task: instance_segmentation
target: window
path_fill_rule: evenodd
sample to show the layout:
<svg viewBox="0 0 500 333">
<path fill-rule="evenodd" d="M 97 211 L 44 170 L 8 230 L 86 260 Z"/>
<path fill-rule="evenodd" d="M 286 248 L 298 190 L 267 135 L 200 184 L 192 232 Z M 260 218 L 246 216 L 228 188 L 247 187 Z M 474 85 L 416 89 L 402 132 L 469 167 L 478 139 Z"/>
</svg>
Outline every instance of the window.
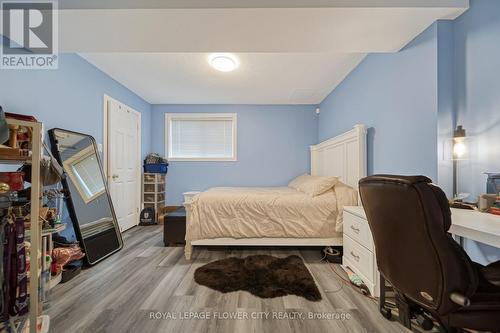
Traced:
<svg viewBox="0 0 500 333">
<path fill-rule="evenodd" d="M 98 195 L 104 191 L 104 185 L 102 181 L 101 171 L 97 162 L 95 154 L 93 154 L 86 157 L 82 160 L 72 165 L 73 171 L 75 175 L 78 180 L 79 185 L 83 188 L 87 199 L 89 199 Z"/>
<path fill-rule="evenodd" d="M 102 194 L 105 190 L 100 168 L 97 158 L 92 146 L 89 146 L 80 151 L 70 158 L 64 161 L 63 165 L 69 176 L 85 203 L 88 203 Z"/>
<path fill-rule="evenodd" d="M 237 117 L 235 113 L 215 113 L 211 114 L 199 113 L 171 113 L 166 115 L 165 120 L 167 158 L 172 161 L 236 161 L 236 155 L 237 137 L 236 133 Z"/>
</svg>

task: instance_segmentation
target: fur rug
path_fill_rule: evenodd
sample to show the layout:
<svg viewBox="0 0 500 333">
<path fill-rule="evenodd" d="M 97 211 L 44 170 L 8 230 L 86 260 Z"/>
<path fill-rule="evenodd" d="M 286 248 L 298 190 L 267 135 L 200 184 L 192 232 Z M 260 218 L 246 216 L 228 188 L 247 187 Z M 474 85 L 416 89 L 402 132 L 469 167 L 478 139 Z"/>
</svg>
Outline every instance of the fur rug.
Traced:
<svg viewBox="0 0 500 333">
<path fill-rule="evenodd" d="M 240 290 L 244 290 L 249 292 L 256 296 L 263 298 L 271 298 L 289 295 L 295 295 L 303 297 L 311 301 L 317 301 L 321 300 L 321 295 L 317 287 L 313 278 L 300 257 L 295 255 L 284 258 L 279 258 L 266 255 L 255 255 L 244 258 L 239 258 L 233 257 L 212 262 L 200 267 L 195 271 L 194 276 L 195 281 L 199 284 L 224 293 Z"/>
</svg>

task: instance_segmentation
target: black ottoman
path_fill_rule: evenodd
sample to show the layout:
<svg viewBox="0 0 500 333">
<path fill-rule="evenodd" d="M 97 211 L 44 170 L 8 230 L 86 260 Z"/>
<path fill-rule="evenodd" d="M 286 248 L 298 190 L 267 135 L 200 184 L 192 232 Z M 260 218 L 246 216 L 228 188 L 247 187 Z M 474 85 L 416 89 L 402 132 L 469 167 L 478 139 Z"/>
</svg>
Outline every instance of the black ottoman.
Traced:
<svg viewBox="0 0 500 333">
<path fill-rule="evenodd" d="M 172 212 L 166 213 L 164 220 L 164 246 L 170 246 L 178 244 L 185 244 L 186 222 L 186 212 L 184 207 L 180 207 L 180 208 Z"/>
</svg>

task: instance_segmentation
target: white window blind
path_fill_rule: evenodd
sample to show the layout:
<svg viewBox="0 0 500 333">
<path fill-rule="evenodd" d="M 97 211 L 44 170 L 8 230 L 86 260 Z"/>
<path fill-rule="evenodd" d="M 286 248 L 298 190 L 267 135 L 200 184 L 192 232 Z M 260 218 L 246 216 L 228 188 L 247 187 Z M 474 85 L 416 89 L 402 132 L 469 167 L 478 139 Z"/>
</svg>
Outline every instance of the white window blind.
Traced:
<svg viewBox="0 0 500 333">
<path fill-rule="evenodd" d="M 236 160 L 236 115 L 224 113 L 210 114 L 194 114 L 166 114 L 167 141 L 168 157 L 171 160 Z"/>
<path fill-rule="evenodd" d="M 73 171 L 78 181 L 76 185 L 83 189 L 85 195 L 87 200 L 92 198 L 100 193 L 104 192 L 104 182 L 103 184 L 100 168 L 94 154 L 92 154 L 78 161 L 72 165 Z"/>
</svg>

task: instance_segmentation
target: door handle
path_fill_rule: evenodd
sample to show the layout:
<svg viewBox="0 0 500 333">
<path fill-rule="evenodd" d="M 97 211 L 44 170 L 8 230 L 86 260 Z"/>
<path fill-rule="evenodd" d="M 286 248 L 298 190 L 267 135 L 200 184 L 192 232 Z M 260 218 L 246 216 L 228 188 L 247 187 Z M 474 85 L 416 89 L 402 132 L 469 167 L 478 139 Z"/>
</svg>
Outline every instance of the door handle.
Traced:
<svg viewBox="0 0 500 333">
<path fill-rule="evenodd" d="M 119 175 L 114 174 L 113 176 L 112 174 L 112 179 L 115 180 L 119 178 Z"/>
<path fill-rule="evenodd" d="M 350 253 L 353 258 L 357 260 L 355 261 L 359 261 L 360 257 L 357 255 L 352 251 Z"/>
</svg>

